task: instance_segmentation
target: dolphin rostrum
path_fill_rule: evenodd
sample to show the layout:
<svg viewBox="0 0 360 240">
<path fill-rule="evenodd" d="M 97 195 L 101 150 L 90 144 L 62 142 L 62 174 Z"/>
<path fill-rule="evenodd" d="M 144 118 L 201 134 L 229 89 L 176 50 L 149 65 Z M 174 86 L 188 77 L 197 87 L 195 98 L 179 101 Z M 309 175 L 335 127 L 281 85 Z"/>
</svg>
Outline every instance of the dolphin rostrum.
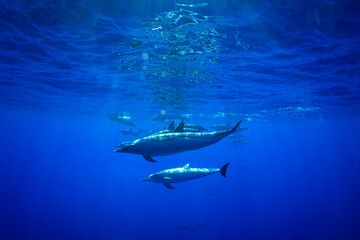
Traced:
<svg viewBox="0 0 360 240">
<path fill-rule="evenodd" d="M 146 160 L 152 162 L 157 162 L 151 158 L 154 156 L 165 156 L 182 152 L 196 150 L 213 144 L 219 141 L 230 134 L 234 133 L 241 122 L 240 120 L 231 130 L 208 132 L 184 132 L 184 122 L 180 123 L 178 127 L 173 132 L 154 135 L 149 136 L 132 141 L 124 142 L 117 146 L 119 148 L 114 151 L 117 152 L 123 152 L 128 153 L 139 154 L 143 156 Z"/>
<path fill-rule="evenodd" d="M 190 168 L 188 163 L 184 167 L 178 168 L 168 169 L 149 175 L 149 177 L 142 180 L 144 182 L 149 182 L 162 183 L 166 188 L 171 189 L 175 189 L 174 187 L 169 184 L 173 183 L 177 183 L 186 181 L 206 176 L 216 173 L 220 172 L 225 178 L 226 174 L 227 168 L 230 163 L 226 163 L 221 169 L 217 168 Z"/>
</svg>

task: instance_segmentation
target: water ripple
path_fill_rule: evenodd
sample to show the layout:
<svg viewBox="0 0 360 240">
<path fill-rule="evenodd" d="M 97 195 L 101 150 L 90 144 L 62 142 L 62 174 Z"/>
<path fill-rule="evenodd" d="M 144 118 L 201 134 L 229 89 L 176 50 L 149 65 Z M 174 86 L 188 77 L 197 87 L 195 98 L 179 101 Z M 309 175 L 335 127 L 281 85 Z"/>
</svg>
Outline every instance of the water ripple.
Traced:
<svg viewBox="0 0 360 240">
<path fill-rule="evenodd" d="M 166 108 L 190 112 L 200 109 L 213 116 L 218 112 L 244 114 L 258 118 L 265 115 L 288 115 L 297 116 L 305 113 L 343 111 L 358 112 L 360 104 L 360 58 L 359 19 L 354 1 L 319 1 L 307 5 L 299 1 L 266 3 L 254 2 L 240 4 L 236 1 L 224 1 L 221 6 L 215 1 L 190 4 L 162 4 L 155 2 L 151 5 L 130 6 L 124 1 L 90 2 L 58 1 L 37 1 L 31 4 L 26 1 L 0 1 L 0 97 L 2 105 L 28 106 L 46 108 L 84 109 L 96 112 L 109 111 L 130 112 L 135 109 L 146 109 L 149 113 Z"/>
</svg>

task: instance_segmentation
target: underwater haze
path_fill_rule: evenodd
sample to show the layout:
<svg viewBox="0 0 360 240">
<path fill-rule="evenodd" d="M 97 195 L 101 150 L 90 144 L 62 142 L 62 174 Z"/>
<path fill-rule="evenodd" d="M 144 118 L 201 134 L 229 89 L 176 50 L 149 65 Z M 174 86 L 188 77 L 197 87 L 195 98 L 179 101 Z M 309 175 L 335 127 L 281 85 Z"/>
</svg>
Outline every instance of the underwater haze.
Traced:
<svg viewBox="0 0 360 240">
<path fill-rule="evenodd" d="M 355 0 L 273 0 L 206 0 L 202 1 L 182 0 L 51 0 L 0 0 L 0 239 L 87 239 L 91 240 L 174 239 L 280 240 L 297 239 L 360 239 L 360 3 Z M 150 162 L 140 155 L 114 151 L 118 145 L 154 134 L 167 128 L 173 120 L 176 126 L 185 121 L 184 131 L 226 131 L 241 121 L 240 127 L 236 131 L 215 144 L 196 150 L 164 156 L 151 156 L 156 162 Z M 162 184 L 141 181 L 151 174 L 167 169 L 184 167 L 187 163 L 192 168 L 220 168 L 230 161 L 225 178 L 219 173 L 189 181 L 171 184 L 176 189 L 168 189 Z M 181 134 L 169 128 L 170 134 Z"/>
</svg>

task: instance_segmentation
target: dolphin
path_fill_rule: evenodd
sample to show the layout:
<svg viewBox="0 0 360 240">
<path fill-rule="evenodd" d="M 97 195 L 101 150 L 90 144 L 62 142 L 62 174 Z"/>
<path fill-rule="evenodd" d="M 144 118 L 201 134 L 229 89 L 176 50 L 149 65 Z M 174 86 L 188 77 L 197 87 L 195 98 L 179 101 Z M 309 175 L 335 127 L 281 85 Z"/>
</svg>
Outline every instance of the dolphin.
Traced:
<svg viewBox="0 0 360 240">
<path fill-rule="evenodd" d="M 246 138 L 240 138 L 238 139 L 234 139 L 229 142 L 229 144 L 234 145 L 245 145 L 250 144 L 249 140 L 248 142 Z"/>
<path fill-rule="evenodd" d="M 202 131 L 208 131 L 203 127 L 198 125 L 192 124 L 186 124 L 185 123 L 184 128 L 195 129 L 201 132 Z"/>
<path fill-rule="evenodd" d="M 154 131 L 147 129 L 138 128 L 135 132 L 136 134 L 145 135 L 149 135 L 153 134 Z"/>
<path fill-rule="evenodd" d="M 123 135 L 129 135 L 133 136 L 138 137 L 138 134 L 131 129 L 123 129 L 125 130 L 120 130 L 119 133 L 121 133 Z"/>
<path fill-rule="evenodd" d="M 119 115 L 115 114 L 111 115 L 107 115 L 107 116 L 110 120 L 114 121 L 127 125 L 132 126 L 136 126 L 136 125 L 124 116 Z"/>
<path fill-rule="evenodd" d="M 180 224 L 176 226 L 178 227 L 176 228 L 189 232 L 196 232 L 197 230 L 197 229 L 193 227 L 189 224 Z"/>
<path fill-rule="evenodd" d="M 166 188 L 171 189 L 175 189 L 174 187 L 169 184 L 172 183 L 177 183 L 186 181 L 206 176 L 216 173 L 220 172 L 225 178 L 226 174 L 227 168 L 230 163 L 226 163 L 221 169 L 217 168 L 190 168 L 188 163 L 184 167 L 178 168 L 168 169 L 149 175 L 149 177 L 142 180 L 144 182 L 149 182 L 162 183 Z"/>
<path fill-rule="evenodd" d="M 157 162 L 151 158 L 154 156 L 165 156 L 182 152 L 196 150 L 213 144 L 219 141 L 230 134 L 234 133 L 241 122 L 240 120 L 231 130 L 222 131 L 206 132 L 207 133 L 199 132 L 184 132 L 183 125 L 184 127 L 184 122 L 180 123 L 178 127 L 173 132 L 154 135 L 149 136 L 132 141 L 124 142 L 117 146 L 119 148 L 114 151 L 116 152 L 122 152 L 142 155 L 146 160 L 152 162 Z"/>
<path fill-rule="evenodd" d="M 226 130 L 231 129 L 231 126 L 228 122 L 225 126 L 225 124 L 216 125 L 212 125 L 209 127 L 215 130 L 219 130 L 217 131 L 222 130 Z"/>
<path fill-rule="evenodd" d="M 184 132 L 203 132 L 200 130 L 192 128 L 188 128 L 184 127 L 183 130 L 184 128 Z"/>
<path fill-rule="evenodd" d="M 209 225 L 203 222 L 196 222 L 192 224 L 200 228 L 212 229 L 212 226 Z"/>
</svg>

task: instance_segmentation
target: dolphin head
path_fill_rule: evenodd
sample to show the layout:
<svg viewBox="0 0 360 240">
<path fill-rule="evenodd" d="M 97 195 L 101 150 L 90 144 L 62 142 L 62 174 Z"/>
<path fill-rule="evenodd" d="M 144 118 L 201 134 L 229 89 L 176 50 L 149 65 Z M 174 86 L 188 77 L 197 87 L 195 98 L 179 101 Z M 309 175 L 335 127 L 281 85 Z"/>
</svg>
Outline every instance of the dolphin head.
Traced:
<svg viewBox="0 0 360 240">
<path fill-rule="evenodd" d="M 155 173 L 150 175 L 148 175 L 150 176 L 142 180 L 144 182 L 160 182 L 160 181 L 162 178 L 160 174 L 159 173 Z"/>
<path fill-rule="evenodd" d="M 119 148 L 114 151 L 116 152 L 123 152 L 130 153 L 135 152 L 134 146 L 133 142 L 129 141 L 121 143 L 117 146 L 115 146 Z"/>
</svg>

